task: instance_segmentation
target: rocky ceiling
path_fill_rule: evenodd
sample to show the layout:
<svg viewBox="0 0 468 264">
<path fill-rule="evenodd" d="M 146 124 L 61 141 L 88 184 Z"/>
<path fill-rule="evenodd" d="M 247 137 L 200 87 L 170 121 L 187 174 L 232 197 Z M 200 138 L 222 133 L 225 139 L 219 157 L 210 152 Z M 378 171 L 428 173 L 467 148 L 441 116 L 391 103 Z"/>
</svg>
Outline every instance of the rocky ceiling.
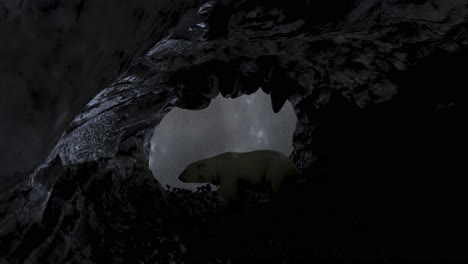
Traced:
<svg viewBox="0 0 468 264">
<path fill-rule="evenodd" d="M 466 102 L 461 90 L 466 84 L 468 3 L 464 0 L 330 1 L 237 1 L 188 3 L 181 1 L 152 4 L 144 1 L 136 2 L 140 11 L 131 15 L 122 2 L 121 13 L 93 14 L 111 7 L 86 2 L 69 7 L 58 2 L 57 6 L 5 6 L 4 17 L 11 23 L 39 27 L 8 34 L 21 35 L 19 43 L 28 50 L 32 42 L 53 36 L 63 41 L 57 52 L 45 42 L 20 61 L 34 60 L 36 54 L 52 58 L 75 54 L 72 60 L 81 65 L 79 71 L 63 72 L 66 66 L 50 62 L 53 69 L 28 66 L 35 71 L 19 73 L 18 69 L 25 66 L 13 64 L 18 55 L 2 54 L 13 66 L 3 75 L 20 89 L 12 92 L 12 99 L 27 97 L 25 109 L 38 115 L 28 120 L 23 112 L 3 117 L 12 130 L 34 131 L 35 135 L 17 133 L 6 137 L 6 149 L 14 156 L 32 147 L 37 150 L 24 166 L 4 165 L 9 174 L 31 169 L 46 155 L 52 141 L 55 145 L 43 163 L 18 186 L 2 193 L 0 237 L 0 252 L 5 263 L 65 262 L 69 263 L 190 262 L 194 259 L 210 261 L 246 260 L 232 253 L 196 255 L 189 250 L 197 247 L 181 229 L 180 211 L 189 215 L 191 220 L 209 217 L 211 225 L 231 223 L 231 218 L 218 219 L 219 203 L 207 203 L 216 193 L 163 192 L 147 167 L 150 142 L 155 127 L 173 106 L 196 109 L 205 108 L 215 96 L 235 97 L 262 89 L 271 96 L 272 108 L 277 113 L 287 99 L 291 102 L 298 118 L 292 158 L 304 177 L 298 187 L 299 212 L 322 213 L 333 207 L 336 214 L 319 221 L 306 218 L 299 225 L 309 238 L 317 234 L 334 254 L 322 255 L 323 246 L 311 245 L 318 252 L 314 257 L 305 252 L 284 256 L 292 261 L 327 258 L 337 260 L 358 258 L 393 259 L 399 256 L 430 258 L 435 246 L 440 258 L 455 256 L 448 244 L 440 245 L 440 241 L 453 241 L 447 234 L 466 232 L 460 212 L 465 194 L 460 187 L 462 120 L 460 109 Z M 69 17 L 67 10 L 76 16 L 65 33 L 49 32 L 49 25 L 66 25 L 50 15 L 43 19 L 33 11 L 45 9 L 57 16 Z M 330 242 L 325 237 L 343 238 L 350 233 L 364 238 L 356 242 L 368 251 Z M 2 99 L 1 108 L 14 110 L 14 100 Z M 432 237 L 443 236 L 432 244 L 426 238 L 428 228 Z M 197 203 L 185 204 L 188 200 L 205 202 L 207 206 L 200 209 Z M 73 30 L 75 23 L 91 24 Z M 218 240 L 227 244 L 225 236 L 218 235 Z M 61 110 L 69 113 L 67 117 L 59 117 Z M 37 79 L 33 84 L 16 82 Z M 366 232 L 352 233 L 363 226 Z M 205 227 L 205 234 L 217 232 Z M 60 76 L 56 83 L 50 75 L 45 74 Z M 248 217 L 263 219 L 257 213 Z M 53 139 L 63 131 L 59 140 Z M 46 21 L 42 27 L 37 21 Z"/>
</svg>

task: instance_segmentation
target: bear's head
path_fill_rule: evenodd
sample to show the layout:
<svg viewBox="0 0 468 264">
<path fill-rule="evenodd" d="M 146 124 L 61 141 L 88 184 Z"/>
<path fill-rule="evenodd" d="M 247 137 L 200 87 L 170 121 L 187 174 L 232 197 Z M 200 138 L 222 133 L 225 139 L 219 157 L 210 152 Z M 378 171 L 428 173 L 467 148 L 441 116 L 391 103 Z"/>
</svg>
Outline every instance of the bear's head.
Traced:
<svg viewBox="0 0 468 264">
<path fill-rule="evenodd" d="M 178 177 L 179 180 L 185 183 L 216 183 L 217 181 L 216 176 L 217 174 L 205 159 L 189 164 L 186 168 Z"/>
</svg>

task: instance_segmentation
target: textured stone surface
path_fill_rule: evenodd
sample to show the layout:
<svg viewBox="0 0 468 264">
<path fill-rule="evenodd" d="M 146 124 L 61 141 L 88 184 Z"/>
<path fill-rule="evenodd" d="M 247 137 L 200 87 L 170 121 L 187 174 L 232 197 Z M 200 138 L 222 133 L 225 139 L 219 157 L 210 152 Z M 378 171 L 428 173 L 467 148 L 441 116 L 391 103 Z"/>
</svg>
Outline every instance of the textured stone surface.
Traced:
<svg viewBox="0 0 468 264">
<path fill-rule="evenodd" d="M 465 192 L 459 190 L 461 159 L 456 152 L 462 139 L 462 118 L 459 110 L 465 102 L 462 92 L 467 58 L 467 24 L 468 6 L 466 1 L 394 1 L 363 1 L 338 13 L 325 9 L 314 9 L 308 1 L 299 1 L 302 11 L 272 2 L 243 1 L 238 4 L 225 0 L 213 9 L 216 15 L 187 18 L 174 35 L 160 41 L 144 55 L 134 60 L 126 74 L 102 91 L 75 117 L 47 159 L 29 179 L 2 202 L 1 251 L 5 262 L 67 262 L 72 263 L 182 261 L 242 262 L 253 257 L 266 261 L 337 260 L 364 259 L 396 261 L 400 258 L 425 259 L 467 258 L 460 244 L 451 243 L 467 232 L 461 212 Z M 149 141 L 155 126 L 173 106 L 194 109 L 205 108 L 216 94 L 233 97 L 254 92 L 260 87 L 271 95 L 273 110 L 279 110 L 287 98 L 293 103 L 298 119 L 292 158 L 303 173 L 304 179 L 290 199 L 287 208 L 276 205 L 255 208 L 240 216 L 220 217 L 216 191 L 197 196 L 193 193 L 163 192 L 148 170 Z M 207 25 L 184 31 L 185 26 L 208 18 Z M 199 221 L 200 229 L 192 229 L 193 221 Z M 248 224 L 247 230 L 240 229 L 237 223 Z M 215 254 L 205 247 L 217 249 Z M 211 27 L 207 35 L 201 32 Z"/>
<path fill-rule="evenodd" d="M 156 1 L 88 1 L 84 0 L 62 1 L 47 0 L 35 1 L 13 0 L 0 2 L 0 34 L 3 38 L 0 42 L 0 86 L 4 94 L 0 99 L 0 122 L 2 127 L 0 131 L 0 148 L 2 152 L 0 156 L 0 177 L 4 183 L 0 188 L 1 192 L 11 185 L 8 181 L 15 181 L 34 170 L 44 159 L 56 143 L 64 129 L 79 111 L 101 90 L 127 69 L 133 58 L 142 54 L 164 36 L 178 22 L 178 18 L 188 10 L 197 5 L 197 1 L 168 0 Z"/>
</svg>

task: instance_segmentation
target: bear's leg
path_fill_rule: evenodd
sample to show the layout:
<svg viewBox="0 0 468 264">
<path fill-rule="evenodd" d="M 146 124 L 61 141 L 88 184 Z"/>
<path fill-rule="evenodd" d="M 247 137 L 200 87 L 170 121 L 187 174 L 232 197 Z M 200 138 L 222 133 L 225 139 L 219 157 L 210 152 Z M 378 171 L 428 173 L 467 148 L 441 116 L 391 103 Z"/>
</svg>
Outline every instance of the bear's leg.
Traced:
<svg viewBox="0 0 468 264">
<path fill-rule="evenodd" d="M 270 203 L 275 209 L 272 214 L 277 217 L 273 217 L 277 220 L 282 219 L 286 216 L 292 215 L 289 213 L 293 206 L 288 199 L 289 197 L 285 189 L 285 182 L 287 176 L 284 171 L 277 167 L 275 171 L 273 168 L 268 176 L 267 174 L 267 179 L 269 179 L 269 184 L 271 189 L 270 198 Z"/>
<path fill-rule="evenodd" d="M 220 189 L 223 199 L 224 205 L 226 208 L 230 208 L 235 207 L 236 204 L 237 206 L 238 200 L 238 189 L 237 182 L 234 177 L 229 177 L 229 176 L 224 179 L 220 179 Z"/>
<path fill-rule="evenodd" d="M 270 179 L 269 181 L 272 194 L 274 194 L 278 193 L 281 189 L 282 188 L 285 176 L 283 171 L 279 168 L 273 168 L 269 170 L 266 172 L 270 174 L 268 175 L 266 175 L 266 179 Z"/>
</svg>

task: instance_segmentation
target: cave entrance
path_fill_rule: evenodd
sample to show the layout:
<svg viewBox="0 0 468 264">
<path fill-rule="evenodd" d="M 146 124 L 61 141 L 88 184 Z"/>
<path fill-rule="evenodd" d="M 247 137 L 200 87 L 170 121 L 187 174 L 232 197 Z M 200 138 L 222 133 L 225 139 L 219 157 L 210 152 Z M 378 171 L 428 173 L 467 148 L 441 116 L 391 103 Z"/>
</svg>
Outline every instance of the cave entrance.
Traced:
<svg viewBox="0 0 468 264">
<path fill-rule="evenodd" d="M 279 151 L 289 156 L 293 150 L 293 137 L 297 120 L 293 107 L 288 100 L 279 113 L 273 113 L 270 96 L 259 89 L 256 93 L 241 96 L 234 99 L 218 96 L 212 100 L 207 108 L 200 110 L 187 110 L 179 108 L 173 108 L 162 120 L 156 129 L 151 142 L 151 151 L 149 161 L 149 166 L 157 180 L 167 189 L 167 185 L 172 187 L 190 189 L 194 190 L 199 185 L 182 183 L 177 178 L 187 165 L 195 161 L 213 156 L 225 152 L 245 152 L 262 149 L 270 149 Z"/>
</svg>

